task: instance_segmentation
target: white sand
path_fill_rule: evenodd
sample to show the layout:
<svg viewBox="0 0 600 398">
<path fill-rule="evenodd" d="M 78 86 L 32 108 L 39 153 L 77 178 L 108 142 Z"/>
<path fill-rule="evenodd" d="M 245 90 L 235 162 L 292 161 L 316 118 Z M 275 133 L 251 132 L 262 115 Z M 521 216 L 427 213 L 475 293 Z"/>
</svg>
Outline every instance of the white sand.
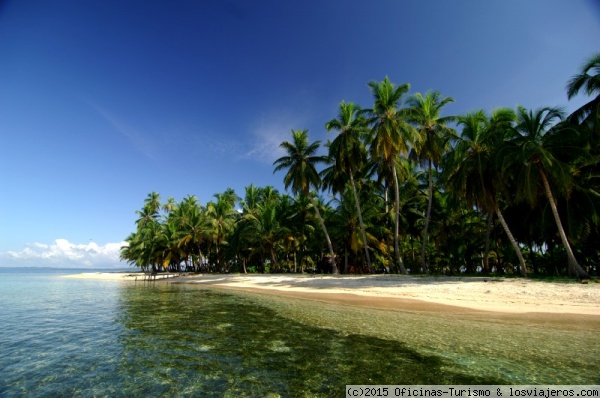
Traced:
<svg viewBox="0 0 600 398">
<path fill-rule="evenodd" d="M 66 278 L 89 279 L 105 280 L 128 281 L 126 280 L 135 281 L 137 277 L 139 279 L 143 278 L 143 273 L 131 272 L 91 272 L 87 273 L 84 273 L 68 275 L 61 276 Z"/>
<path fill-rule="evenodd" d="M 343 276 L 321 275 L 295 275 L 287 274 L 279 275 L 233 274 L 229 275 L 207 274 L 203 275 L 184 276 L 168 280 L 172 282 L 192 283 L 207 286 L 221 287 L 277 293 L 302 294 L 308 297 L 317 295 L 321 298 L 347 296 L 352 296 L 353 300 L 344 300 L 350 304 L 375 299 L 379 302 L 386 298 L 392 299 L 393 305 L 401 307 L 402 303 L 396 299 L 413 300 L 472 309 L 516 314 L 529 312 L 592 315 L 600 315 L 600 284 L 593 280 L 588 284 L 580 284 L 576 282 L 545 282 L 519 278 L 513 279 L 474 277 L 430 277 L 387 275 Z M 141 273 L 87 273 L 70 276 L 82 278 L 128 280 L 141 280 Z"/>
<path fill-rule="evenodd" d="M 370 297 L 408 299 L 481 310 L 512 313 L 541 312 L 600 315 L 600 283 L 593 282 L 588 284 L 543 282 L 523 279 L 452 277 L 431 277 L 384 275 L 352 276 L 338 276 L 240 275 L 206 275 L 201 277 L 193 277 L 194 283 L 234 287 L 327 294 L 350 294 Z"/>
</svg>

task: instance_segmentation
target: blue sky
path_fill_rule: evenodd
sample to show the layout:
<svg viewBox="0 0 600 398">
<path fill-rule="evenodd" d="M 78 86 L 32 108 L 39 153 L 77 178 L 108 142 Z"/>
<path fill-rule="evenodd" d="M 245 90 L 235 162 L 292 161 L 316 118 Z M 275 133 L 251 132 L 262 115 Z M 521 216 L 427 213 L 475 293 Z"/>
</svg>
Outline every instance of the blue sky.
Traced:
<svg viewBox="0 0 600 398">
<path fill-rule="evenodd" d="M 121 242 L 134 228 L 135 213 L 151 190 L 178 200 L 191 193 L 204 203 L 230 186 L 242 196 L 246 185 L 272 185 L 283 191 L 281 174 L 273 174 L 272 161 L 281 155 L 277 146 L 295 129 L 309 129 L 311 140 L 334 138 L 324 130 L 325 122 L 336 116 L 338 104 L 345 99 L 369 108 L 371 99 L 366 83 L 389 76 L 396 83 L 412 83 L 411 94 L 434 89 L 456 100 L 447 109 L 448 114 L 459 114 L 481 108 L 560 105 L 572 110 L 586 98 L 567 102 L 564 86 L 586 58 L 600 50 L 600 6 L 592 0 L 320 1 L 166 1 L 8 0 L 0 3 L 0 266 L 120 266 L 115 257 Z"/>
</svg>

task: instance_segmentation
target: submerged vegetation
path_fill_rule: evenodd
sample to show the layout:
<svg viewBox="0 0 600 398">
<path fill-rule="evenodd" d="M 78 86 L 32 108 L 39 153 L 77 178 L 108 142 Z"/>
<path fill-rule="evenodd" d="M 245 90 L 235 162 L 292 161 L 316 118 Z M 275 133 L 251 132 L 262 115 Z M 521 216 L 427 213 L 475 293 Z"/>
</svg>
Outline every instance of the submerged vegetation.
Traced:
<svg viewBox="0 0 600 398">
<path fill-rule="evenodd" d="M 567 275 L 583 279 L 600 272 L 600 224 L 598 183 L 600 150 L 600 53 L 590 58 L 567 84 L 568 99 L 580 94 L 589 97 L 589 102 L 569 115 L 557 107 L 478 110 L 465 115 L 443 116 L 444 106 L 454 100 L 437 92 L 409 95 L 410 84 L 396 85 L 388 79 L 367 84 L 373 96 L 372 109 L 363 109 L 353 103 L 341 102 L 338 116 L 325 124 L 326 130 L 338 132 L 332 141 L 326 142 L 327 156 L 318 155 L 321 141 L 309 142 L 307 130 L 292 130 L 291 140 L 280 144 L 287 154 L 274 162 L 275 172 L 284 171 L 284 183 L 291 195 L 266 187 L 246 186 L 243 199 L 230 188 L 202 206 L 194 195 L 177 202 L 170 198 L 164 204 L 156 192 L 149 194 L 138 214 L 135 231 L 126 238 L 128 245 L 121 249 L 121 258 L 146 271 L 245 272 L 323 272 L 366 273 L 370 272 Z M 327 192 L 328 202 L 319 194 Z"/>
</svg>

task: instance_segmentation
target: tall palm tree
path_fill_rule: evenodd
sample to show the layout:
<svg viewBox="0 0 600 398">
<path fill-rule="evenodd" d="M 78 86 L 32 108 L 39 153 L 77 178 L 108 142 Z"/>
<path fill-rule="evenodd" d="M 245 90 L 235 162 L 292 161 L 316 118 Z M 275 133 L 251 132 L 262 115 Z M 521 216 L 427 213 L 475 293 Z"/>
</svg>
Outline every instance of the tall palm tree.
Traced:
<svg viewBox="0 0 600 398">
<path fill-rule="evenodd" d="M 235 205 L 237 198 L 233 190 L 229 189 L 221 194 L 215 194 L 216 201 L 207 202 L 206 214 L 210 222 L 209 235 L 215 244 L 217 263 L 220 271 L 228 271 L 228 266 L 222 261 L 224 260 L 223 245 L 227 244 L 227 239 L 228 235 L 232 230 L 238 214 L 235 210 Z"/>
<path fill-rule="evenodd" d="M 595 130 L 596 134 L 600 134 L 600 52 L 592 56 L 582 64 L 580 73 L 573 76 L 568 82 L 566 87 L 568 98 L 571 99 L 583 90 L 588 96 L 595 96 L 592 100 L 585 104 L 570 115 L 569 119 L 573 122 L 583 125 Z"/>
<path fill-rule="evenodd" d="M 199 205 L 195 196 L 188 195 L 169 215 L 169 218 L 172 218 L 180 230 L 179 241 L 179 245 L 185 253 L 186 265 L 189 260 L 188 257 L 191 257 L 192 267 L 197 271 L 200 267 L 202 263 L 200 245 L 206 240 L 209 226 L 205 216 L 202 211 L 202 207 Z"/>
<path fill-rule="evenodd" d="M 333 119 L 326 123 L 325 128 L 329 131 L 334 130 L 340 132 L 337 136 L 331 143 L 329 147 L 329 156 L 335 160 L 335 165 L 338 169 L 343 170 L 348 177 L 352 190 L 362 236 L 364 251 L 368 269 L 372 269 L 371 264 L 368 245 L 365 228 L 354 178 L 355 172 L 362 167 L 366 160 L 366 150 L 362 140 L 367 130 L 366 120 L 359 115 L 360 107 L 352 103 L 347 103 L 343 101 L 340 105 L 338 119 Z"/>
<path fill-rule="evenodd" d="M 160 197 L 160 195 L 156 192 L 151 192 L 144 201 L 144 207 L 148 209 L 150 212 L 154 213 L 158 213 L 161 208 Z"/>
<path fill-rule="evenodd" d="M 372 125 L 372 136 L 370 142 L 371 157 L 376 161 L 380 161 L 382 165 L 390 171 L 395 194 L 395 203 L 394 210 L 395 216 L 394 239 L 394 249 L 400 273 L 406 274 L 407 272 L 403 262 L 398 243 L 399 227 L 399 185 L 396 164 L 396 159 L 402 154 L 408 154 L 409 146 L 414 140 L 415 133 L 413 128 L 406 122 L 406 112 L 398 107 L 402 104 L 402 98 L 410 89 L 409 83 L 397 86 L 386 77 L 382 82 L 371 81 L 368 85 L 373 95 L 374 103 L 373 108 L 367 111 Z"/>
<path fill-rule="evenodd" d="M 474 204 L 488 215 L 488 229 L 486 237 L 486 248 L 484 256 L 484 271 L 489 272 L 488 256 L 489 248 L 489 238 L 494 214 L 497 216 L 517 255 L 521 266 L 521 272 L 523 276 L 527 276 L 527 269 L 525 261 L 519 246 L 502 213 L 499 203 L 502 180 L 499 169 L 496 164 L 496 152 L 504 137 L 511 128 L 516 116 L 513 110 L 506 108 L 499 108 L 489 117 L 481 110 L 458 117 L 458 124 L 462 127 L 462 131 L 456 142 L 454 150 L 448 154 L 444 167 L 444 178 L 447 188 L 454 193 L 465 198 L 469 204 Z"/>
<path fill-rule="evenodd" d="M 255 212 L 260 202 L 261 198 L 261 189 L 253 184 L 249 184 L 251 185 L 245 187 L 245 194 L 244 199 L 240 201 L 241 206 L 243 214 L 247 214 Z"/>
<path fill-rule="evenodd" d="M 318 206 L 310 192 L 311 188 L 320 189 L 321 181 L 319 174 L 316 169 L 317 164 L 327 162 L 327 157 L 316 155 L 318 149 L 320 145 L 320 141 L 309 143 L 307 130 L 292 130 L 292 142 L 284 141 L 279 146 L 287 152 L 287 156 L 281 157 L 274 162 L 275 167 L 274 172 L 286 169 L 288 170 L 284 178 L 285 189 L 291 188 L 292 193 L 296 195 L 301 194 L 305 195 L 309 198 L 314 209 L 326 239 L 329 252 L 329 260 L 332 266 L 333 272 L 337 274 L 338 270 L 335 261 L 335 255 L 329 234 L 319 210 Z"/>
<path fill-rule="evenodd" d="M 569 272 L 581 279 L 588 278 L 588 274 L 580 267 L 573 253 L 559 215 L 554 194 L 551 188 L 551 182 L 558 191 L 568 196 L 573 183 L 574 165 L 565 163 L 561 159 L 568 153 L 577 153 L 584 156 L 583 149 L 570 146 L 567 135 L 575 131 L 562 124 L 554 124 L 563 119 L 564 113 L 558 108 L 545 107 L 534 111 L 518 107 L 517 115 L 518 121 L 506 146 L 501 150 L 500 157 L 503 161 L 503 170 L 517 175 L 517 199 L 526 200 L 532 207 L 536 204 L 540 191 L 544 192 L 550 205 L 562 243 L 567 254 Z"/>
<path fill-rule="evenodd" d="M 161 236 L 163 240 L 164 248 L 163 266 L 168 267 L 172 271 L 181 272 L 181 262 L 185 260 L 187 266 L 186 252 L 179 243 L 180 243 L 180 239 L 181 231 L 173 218 L 164 221 L 161 225 Z"/>
<path fill-rule="evenodd" d="M 305 265 L 307 246 L 307 242 L 310 236 L 314 234 L 315 228 L 314 217 L 309 217 L 313 212 L 311 211 L 312 203 L 312 199 L 308 195 L 300 194 L 292 198 L 292 202 L 290 205 L 290 213 L 288 216 L 288 226 L 292 232 L 298 248 L 298 262 L 302 273 L 304 271 Z"/>
<path fill-rule="evenodd" d="M 423 166 L 427 162 L 428 174 L 428 203 L 423 234 L 421 261 L 425 272 L 429 273 L 429 266 L 426 257 L 426 251 L 428 236 L 428 232 L 434 195 L 432 169 L 438 165 L 443 155 L 448 148 L 450 138 L 455 136 L 455 131 L 447 124 L 455 120 L 454 116 L 441 117 L 441 111 L 444 106 L 455 101 L 450 97 L 442 97 L 438 91 L 429 91 L 424 97 L 420 92 L 407 99 L 409 121 L 416 126 L 418 136 L 414 146 L 414 154 Z"/>
<path fill-rule="evenodd" d="M 138 218 L 136 221 L 136 225 L 140 228 L 149 223 L 157 221 L 159 215 L 159 211 L 161 207 L 160 200 L 160 196 L 157 192 L 153 192 L 148 195 L 144 201 L 144 205 L 140 211 L 136 211 L 136 214 L 138 214 Z"/>
</svg>

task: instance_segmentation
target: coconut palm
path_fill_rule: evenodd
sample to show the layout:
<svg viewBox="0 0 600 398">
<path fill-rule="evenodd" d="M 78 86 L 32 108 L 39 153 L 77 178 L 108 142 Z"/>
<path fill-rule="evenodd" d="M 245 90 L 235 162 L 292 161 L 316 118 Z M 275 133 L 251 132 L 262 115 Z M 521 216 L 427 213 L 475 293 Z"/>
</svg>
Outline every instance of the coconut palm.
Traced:
<svg viewBox="0 0 600 398">
<path fill-rule="evenodd" d="M 167 201 L 162 207 L 163 211 L 167 214 L 171 213 L 172 211 L 176 209 L 177 205 L 177 203 L 173 197 L 169 197 L 168 196 Z"/>
<path fill-rule="evenodd" d="M 337 136 L 331 143 L 329 147 L 329 157 L 335 160 L 335 167 L 344 171 L 349 180 L 352 190 L 362 236 L 364 251 L 368 269 L 371 269 L 371 264 L 367 239 L 354 177 L 355 172 L 360 169 L 366 160 L 366 150 L 364 145 L 362 139 L 367 130 L 366 120 L 359 116 L 360 107 L 352 103 L 347 103 L 343 101 L 340 105 L 338 119 L 333 119 L 326 123 L 325 128 L 329 131 L 334 130 L 340 132 Z"/>
<path fill-rule="evenodd" d="M 278 247 L 286 237 L 288 230 L 282 226 L 278 206 L 278 201 L 270 200 L 264 202 L 258 206 L 256 212 L 244 215 L 244 218 L 247 222 L 245 226 L 246 232 L 252 236 L 255 242 L 253 252 L 265 252 L 271 259 L 271 267 L 272 271 L 279 271 L 279 266 L 276 252 Z"/>
<path fill-rule="evenodd" d="M 374 103 L 373 108 L 367 111 L 372 125 L 372 136 L 370 140 L 370 147 L 371 157 L 376 161 L 380 162 L 382 166 L 391 171 L 392 186 L 394 187 L 395 199 L 394 212 L 395 216 L 394 239 L 394 249 L 399 270 L 403 275 L 407 273 L 400 251 L 398 242 L 399 228 L 399 185 L 396 167 L 396 160 L 402 154 L 408 154 L 410 143 L 414 142 L 415 134 L 414 129 L 406 122 L 406 112 L 398 107 L 402 104 L 402 98 L 410 89 L 409 83 L 397 86 L 386 77 L 382 82 L 371 81 L 368 85 L 373 95 Z"/>
<path fill-rule="evenodd" d="M 233 190 L 229 189 L 221 194 L 215 194 L 216 201 L 208 202 L 206 206 L 206 213 L 210 225 L 208 234 L 210 238 L 215 245 L 217 262 L 219 270 L 227 271 L 228 267 L 224 263 L 223 245 L 227 243 L 227 236 L 232 230 L 238 214 L 235 210 L 235 205 L 237 198 Z"/>
<path fill-rule="evenodd" d="M 301 194 L 308 196 L 314 209 L 325 236 L 329 252 L 329 258 L 334 273 L 339 273 L 335 261 L 335 255 L 330 237 L 320 212 L 318 206 L 310 192 L 311 188 L 320 189 L 321 185 L 321 180 L 319 174 L 316 169 L 317 164 L 327 162 L 327 157 L 316 155 L 318 149 L 320 145 L 320 141 L 309 143 L 307 130 L 292 130 L 292 142 L 284 141 L 279 146 L 287 152 L 287 156 L 281 157 L 274 162 L 275 167 L 274 172 L 286 169 L 288 170 L 284 178 L 284 184 L 286 189 L 291 188 L 292 193 L 296 195 Z"/>
<path fill-rule="evenodd" d="M 144 208 L 148 209 L 149 212 L 154 213 L 158 213 L 161 208 L 160 197 L 160 195 L 156 192 L 151 192 L 144 201 Z"/>
<path fill-rule="evenodd" d="M 600 56 L 600 52 L 592 56 L 582 64 L 580 73 L 573 76 L 568 82 L 566 87 L 568 98 L 571 99 L 582 91 L 590 97 L 595 96 L 592 100 L 585 104 L 570 115 L 569 119 L 573 122 L 584 125 L 593 130 L 595 130 L 596 134 L 600 134 Z"/>
<path fill-rule="evenodd" d="M 140 228 L 149 223 L 157 221 L 161 207 L 159 193 L 153 192 L 148 195 L 144 201 L 144 205 L 141 210 L 135 212 L 139 217 L 136 221 L 137 228 Z"/>
<path fill-rule="evenodd" d="M 148 263 L 145 262 L 143 258 L 143 253 L 144 243 L 141 236 L 140 232 L 134 232 L 130 234 L 125 238 L 126 245 L 125 245 L 120 248 L 120 259 L 126 261 L 130 264 L 141 268 L 143 272 L 147 272 Z"/>
<path fill-rule="evenodd" d="M 456 144 L 454 150 L 448 155 L 444 168 L 445 181 L 449 190 L 466 199 L 468 203 L 477 205 L 478 208 L 487 213 L 488 225 L 484 258 L 484 271 L 489 272 L 488 256 L 489 248 L 489 238 L 494 214 L 497 216 L 520 262 L 522 275 L 527 276 L 527 267 L 520 248 L 506 221 L 500 208 L 500 193 L 503 180 L 500 175 L 500 171 L 496 164 L 496 157 L 495 152 L 516 119 L 515 112 L 507 108 L 499 108 L 489 117 L 481 110 L 458 117 L 458 124 L 463 127 L 460 136 L 456 138 Z"/>
<path fill-rule="evenodd" d="M 200 245 L 206 240 L 209 226 L 205 216 L 202 211 L 202 207 L 199 205 L 195 196 L 188 195 L 169 215 L 169 218 L 174 220 L 180 232 L 178 245 L 184 253 L 184 257 L 187 266 L 190 256 L 192 261 L 191 267 L 197 271 L 202 263 Z"/>
<path fill-rule="evenodd" d="M 564 112 L 557 108 L 544 107 L 533 111 L 518 106 L 517 115 L 518 119 L 512 135 L 500 152 L 499 158 L 503 160 L 503 171 L 517 176 L 517 199 L 526 201 L 533 207 L 539 199 L 539 192 L 544 192 L 550 205 L 562 243 L 567 254 L 569 273 L 581 279 L 588 278 L 588 274 L 583 270 L 575 258 L 559 215 L 555 198 L 551 185 L 561 194 L 568 196 L 573 185 L 574 163 L 567 163 L 562 160 L 565 156 L 585 156 L 584 149 L 569 145 L 569 135 L 576 131 L 562 123 L 554 124 L 564 118 Z"/>
<path fill-rule="evenodd" d="M 407 99 L 409 120 L 416 128 L 418 136 L 413 149 L 414 156 L 420 161 L 421 165 L 427 164 L 428 174 L 428 203 L 423 234 L 421 261 L 425 272 L 429 272 L 429 266 L 426 257 L 426 251 L 428 236 L 428 232 L 434 195 L 433 182 L 433 168 L 437 166 L 449 146 L 449 139 L 455 136 L 454 130 L 447 124 L 455 120 L 454 116 L 441 117 L 441 111 L 444 106 L 455 101 L 450 97 L 442 97 L 438 91 L 429 91 L 424 97 L 420 92 Z"/>
<path fill-rule="evenodd" d="M 291 197 L 290 212 L 288 216 L 288 227 L 292 232 L 294 239 L 297 243 L 298 255 L 297 261 L 300 265 L 300 272 L 304 271 L 306 261 L 310 260 L 310 257 L 306 256 L 307 248 L 307 242 L 314 233 L 315 227 L 314 217 L 310 215 L 314 213 L 311 209 L 312 205 L 312 198 L 309 198 L 308 195 L 299 194 L 292 198 Z"/>
</svg>

